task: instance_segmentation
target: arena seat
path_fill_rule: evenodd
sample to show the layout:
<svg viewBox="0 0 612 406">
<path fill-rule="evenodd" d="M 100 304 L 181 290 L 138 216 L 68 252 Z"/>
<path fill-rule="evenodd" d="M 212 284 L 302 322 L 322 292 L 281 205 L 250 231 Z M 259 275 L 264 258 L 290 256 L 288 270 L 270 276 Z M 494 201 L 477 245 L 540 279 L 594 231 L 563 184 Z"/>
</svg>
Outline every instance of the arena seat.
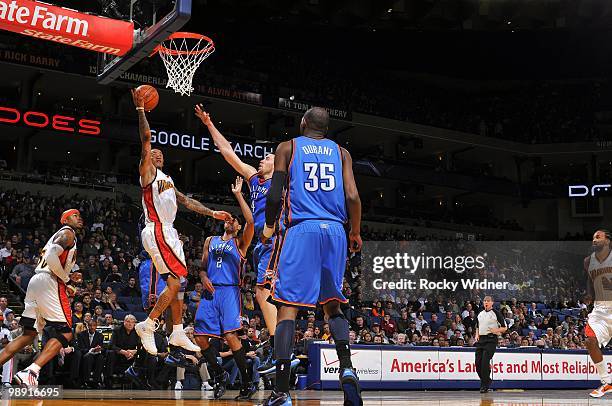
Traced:
<svg viewBox="0 0 612 406">
<path fill-rule="evenodd" d="M 129 315 L 130 313 L 131 312 L 120 310 L 116 310 L 112 312 L 112 314 L 114 319 L 122 321 L 128 313 Z"/>
<path fill-rule="evenodd" d="M 136 318 L 138 322 L 145 320 L 148 316 L 149 315 L 145 312 L 141 311 L 136 311 L 132 313 Z"/>
</svg>

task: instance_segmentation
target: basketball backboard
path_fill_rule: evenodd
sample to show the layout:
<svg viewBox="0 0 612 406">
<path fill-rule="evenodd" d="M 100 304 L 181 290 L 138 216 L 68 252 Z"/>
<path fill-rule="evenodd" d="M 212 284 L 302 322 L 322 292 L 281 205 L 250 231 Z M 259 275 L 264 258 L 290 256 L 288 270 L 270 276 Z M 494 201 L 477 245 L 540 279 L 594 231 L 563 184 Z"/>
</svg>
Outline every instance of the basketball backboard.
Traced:
<svg viewBox="0 0 612 406">
<path fill-rule="evenodd" d="M 172 34 L 182 28 L 190 20 L 192 9 L 192 0 L 175 0 L 174 7 L 166 14 L 162 16 L 154 16 L 149 26 L 138 28 L 134 30 L 134 35 L 133 48 L 122 56 L 118 56 L 107 54 L 99 54 L 98 58 L 97 77 L 98 82 L 102 84 L 108 84 L 117 79 L 129 69 L 141 60 L 151 55 L 157 45 L 166 39 Z M 142 0 L 130 0 L 132 5 Z"/>
</svg>

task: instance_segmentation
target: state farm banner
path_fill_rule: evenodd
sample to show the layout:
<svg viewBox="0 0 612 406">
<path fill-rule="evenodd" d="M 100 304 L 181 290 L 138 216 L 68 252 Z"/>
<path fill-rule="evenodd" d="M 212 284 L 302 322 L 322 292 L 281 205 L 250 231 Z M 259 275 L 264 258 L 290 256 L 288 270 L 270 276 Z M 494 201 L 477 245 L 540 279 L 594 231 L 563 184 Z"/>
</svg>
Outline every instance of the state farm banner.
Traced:
<svg viewBox="0 0 612 406">
<path fill-rule="evenodd" d="M 2 29 L 36 38 L 74 46 L 93 51 L 121 56 L 132 48 L 134 31 L 133 23 L 82 13 L 69 9 L 29 0 L 0 0 L 0 29 Z"/>
</svg>

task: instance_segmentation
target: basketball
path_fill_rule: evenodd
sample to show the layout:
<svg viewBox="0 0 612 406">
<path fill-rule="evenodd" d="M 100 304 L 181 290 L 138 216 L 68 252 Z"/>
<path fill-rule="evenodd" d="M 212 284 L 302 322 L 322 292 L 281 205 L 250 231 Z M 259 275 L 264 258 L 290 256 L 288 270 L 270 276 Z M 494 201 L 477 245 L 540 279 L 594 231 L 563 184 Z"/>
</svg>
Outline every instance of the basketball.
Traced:
<svg viewBox="0 0 612 406">
<path fill-rule="evenodd" d="M 159 100 L 159 95 L 157 91 L 153 86 L 147 85 L 140 85 L 136 90 L 136 92 L 141 93 L 144 98 L 144 107 L 146 111 L 151 111 L 157 107 Z"/>
</svg>

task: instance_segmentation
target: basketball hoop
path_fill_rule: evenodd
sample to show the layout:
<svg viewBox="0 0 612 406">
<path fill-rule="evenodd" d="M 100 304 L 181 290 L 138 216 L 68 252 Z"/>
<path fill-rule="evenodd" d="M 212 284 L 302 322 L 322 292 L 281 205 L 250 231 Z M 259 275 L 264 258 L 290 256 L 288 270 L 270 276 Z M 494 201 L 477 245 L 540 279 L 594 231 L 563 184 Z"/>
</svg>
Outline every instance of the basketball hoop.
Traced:
<svg viewBox="0 0 612 406">
<path fill-rule="evenodd" d="M 155 48 L 153 54 L 157 52 L 163 61 L 168 74 L 168 82 L 166 86 L 173 89 L 177 93 L 189 96 L 194 89 L 192 84 L 194 75 L 197 69 L 204 60 L 215 50 L 213 41 L 208 37 L 199 34 L 184 32 L 175 32 Z"/>
</svg>

